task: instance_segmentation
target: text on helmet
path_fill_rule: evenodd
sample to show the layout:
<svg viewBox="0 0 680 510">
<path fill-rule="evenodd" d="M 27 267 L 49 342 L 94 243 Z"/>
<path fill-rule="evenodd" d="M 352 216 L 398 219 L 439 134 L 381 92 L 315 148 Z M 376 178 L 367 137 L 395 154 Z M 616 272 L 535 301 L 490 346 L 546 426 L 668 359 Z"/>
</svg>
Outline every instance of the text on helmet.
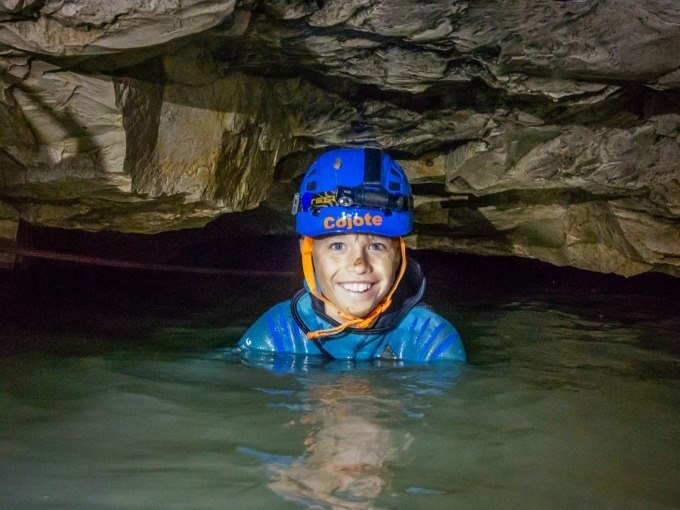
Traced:
<svg viewBox="0 0 680 510">
<path fill-rule="evenodd" d="M 331 216 L 324 217 L 323 226 L 325 230 L 342 229 L 350 230 L 354 227 L 373 226 L 381 226 L 383 222 L 383 217 L 380 215 L 372 215 L 368 212 L 363 215 L 356 214 L 352 215 L 342 214 L 344 215 L 338 218 Z"/>
</svg>

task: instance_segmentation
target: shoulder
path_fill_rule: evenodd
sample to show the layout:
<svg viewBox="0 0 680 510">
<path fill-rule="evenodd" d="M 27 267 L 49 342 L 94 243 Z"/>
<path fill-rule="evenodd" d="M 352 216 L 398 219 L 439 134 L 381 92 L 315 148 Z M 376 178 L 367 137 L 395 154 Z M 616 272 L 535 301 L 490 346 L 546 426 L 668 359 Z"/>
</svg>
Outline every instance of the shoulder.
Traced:
<svg viewBox="0 0 680 510">
<path fill-rule="evenodd" d="M 289 300 L 274 305 L 256 320 L 246 331 L 238 343 L 238 347 L 242 349 L 282 353 L 298 353 L 307 351 L 307 345 L 306 336 L 294 318 L 291 309 L 291 301 Z"/>
<path fill-rule="evenodd" d="M 285 331 L 296 325 L 290 310 L 290 301 L 284 301 L 273 306 L 258 318 L 246 331 L 240 340 L 238 346 L 242 348 L 255 350 L 276 351 L 281 350 Z"/>
<path fill-rule="evenodd" d="M 432 361 L 442 359 L 465 361 L 466 355 L 460 335 L 453 325 L 447 320 L 425 305 L 419 304 L 409 311 L 400 323 L 399 330 L 408 339 L 404 347 L 404 359 L 415 361 Z"/>
</svg>

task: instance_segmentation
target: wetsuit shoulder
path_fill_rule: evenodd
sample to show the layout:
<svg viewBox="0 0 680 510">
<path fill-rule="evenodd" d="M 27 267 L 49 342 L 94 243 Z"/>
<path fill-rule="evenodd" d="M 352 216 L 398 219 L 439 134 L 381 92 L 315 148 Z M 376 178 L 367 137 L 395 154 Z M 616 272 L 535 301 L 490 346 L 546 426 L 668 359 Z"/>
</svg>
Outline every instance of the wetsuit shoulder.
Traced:
<svg viewBox="0 0 680 510">
<path fill-rule="evenodd" d="M 244 349 L 277 353 L 314 354 L 308 350 L 311 344 L 307 340 L 305 334 L 295 320 L 291 312 L 290 300 L 276 304 L 256 320 L 243 335 L 238 344 L 240 349 Z"/>
<path fill-rule="evenodd" d="M 425 305 L 419 304 L 410 310 L 408 314 L 403 318 L 394 334 L 394 342 L 390 341 L 390 346 L 395 352 L 397 358 L 406 361 L 428 362 L 438 360 L 447 360 L 466 361 L 466 355 L 460 335 L 452 324 Z"/>
</svg>

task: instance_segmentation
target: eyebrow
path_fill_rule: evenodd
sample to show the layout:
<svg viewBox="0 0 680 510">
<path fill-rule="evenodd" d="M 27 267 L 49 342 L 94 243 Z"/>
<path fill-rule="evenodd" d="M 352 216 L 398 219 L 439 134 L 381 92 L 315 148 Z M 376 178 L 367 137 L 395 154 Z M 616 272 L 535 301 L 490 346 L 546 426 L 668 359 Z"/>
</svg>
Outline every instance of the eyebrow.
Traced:
<svg viewBox="0 0 680 510">
<path fill-rule="evenodd" d="M 365 236 L 369 242 L 381 241 L 386 243 L 390 243 L 393 238 L 372 234 L 354 233 L 354 242 L 357 242 L 361 236 Z M 351 234 L 340 234 L 330 234 L 322 237 L 323 240 L 327 240 L 335 242 L 341 241 L 348 238 Z"/>
</svg>

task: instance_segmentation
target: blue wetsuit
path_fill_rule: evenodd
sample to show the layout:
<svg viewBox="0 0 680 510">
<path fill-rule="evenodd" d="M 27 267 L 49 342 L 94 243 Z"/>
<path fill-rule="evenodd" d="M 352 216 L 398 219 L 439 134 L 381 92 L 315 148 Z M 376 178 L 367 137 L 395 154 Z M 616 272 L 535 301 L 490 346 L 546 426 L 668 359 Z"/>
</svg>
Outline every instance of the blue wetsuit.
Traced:
<svg viewBox="0 0 680 510">
<path fill-rule="evenodd" d="M 304 289 L 300 291 L 290 300 L 277 304 L 260 317 L 245 333 L 239 342 L 239 349 L 285 354 L 306 355 L 320 355 L 332 359 L 357 360 L 388 359 L 417 362 L 424 362 L 443 359 L 465 361 L 466 357 L 460 336 L 452 325 L 421 302 L 425 288 L 425 280 L 419 265 L 414 260 L 409 260 L 408 270 L 393 297 L 393 306 L 379 317 L 373 327 L 366 329 L 349 328 L 338 334 L 313 340 L 306 338 L 306 332 L 327 329 L 339 324 L 324 313 L 324 304 Z"/>
</svg>

